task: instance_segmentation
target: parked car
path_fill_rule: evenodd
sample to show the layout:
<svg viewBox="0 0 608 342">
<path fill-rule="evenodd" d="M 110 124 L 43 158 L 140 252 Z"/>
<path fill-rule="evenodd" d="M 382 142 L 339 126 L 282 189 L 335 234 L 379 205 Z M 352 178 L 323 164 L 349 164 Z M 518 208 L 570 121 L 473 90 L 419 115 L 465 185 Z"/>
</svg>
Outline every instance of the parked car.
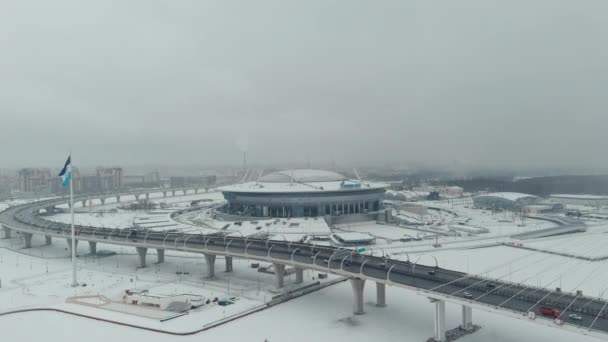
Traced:
<svg viewBox="0 0 608 342">
<path fill-rule="evenodd" d="M 472 299 L 473 297 L 473 295 L 467 292 L 465 292 L 463 293 L 463 297 L 464 297 L 468 299 Z"/>
<path fill-rule="evenodd" d="M 582 316 L 573 313 L 568 316 L 570 319 L 579 321 L 582 320 Z"/>
<path fill-rule="evenodd" d="M 560 315 L 560 310 L 547 307 L 541 307 L 539 310 L 541 314 L 549 316 L 559 317 Z"/>
</svg>

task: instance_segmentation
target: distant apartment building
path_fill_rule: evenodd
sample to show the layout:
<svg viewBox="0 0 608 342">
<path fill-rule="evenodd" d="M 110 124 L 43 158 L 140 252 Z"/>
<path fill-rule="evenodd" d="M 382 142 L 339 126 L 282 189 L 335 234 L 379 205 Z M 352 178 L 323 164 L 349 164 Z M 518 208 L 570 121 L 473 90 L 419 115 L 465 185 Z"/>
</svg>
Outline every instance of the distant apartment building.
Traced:
<svg viewBox="0 0 608 342">
<path fill-rule="evenodd" d="M 19 192 L 36 193 L 49 193 L 51 190 L 51 183 L 52 177 L 50 168 L 26 168 L 19 170 L 18 174 L 19 182 Z"/>
<path fill-rule="evenodd" d="M 437 193 L 440 195 L 450 197 L 459 197 L 463 196 L 464 192 L 463 188 L 456 186 L 435 186 L 423 185 L 425 186 L 414 187 L 412 191 L 419 192 Z"/>
<path fill-rule="evenodd" d="M 157 170 L 153 172 L 150 172 L 143 175 L 127 175 L 123 176 L 123 185 L 127 187 L 159 187 L 161 184 L 160 174 Z"/>
<path fill-rule="evenodd" d="M 74 193 L 104 193 L 118 191 L 123 185 L 122 168 L 118 167 L 107 168 L 99 167 L 96 169 L 94 174 L 89 174 L 85 175 L 81 174 L 78 168 L 74 167 L 72 169 L 72 180 L 74 189 Z M 63 187 L 61 184 L 61 179 L 58 177 L 53 177 L 51 181 L 51 191 L 56 194 L 65 194 L 69 193 L 69 187 Z"/>
<path fill-rule="evenodd" d="M 198 186 L 200 185 L 204 186 L 208 185 L 212 185 L 216 183 L 216 175 L 210 176 L 190 176 L 170 177 L 170 186 L 179 188 L 180 187 Z"/>
<path fill-rule="evenodd" d="M 98 167 L 96 170 L 96 175 L 98 179 L 98 192 L 106 192 L 116 190 L 122 188 L 123 184 L 122 182 L 123 174 L 123 169 L 119 167 L 103 168 L 105 167 Z"/>
<path fill-rule="evenodd" d="M 150 172 L 145 174 L 144 177 L 144 183 L 149 184 L 159 184 L 160 182 L 160 173 L 157 171 L 153 171 L 155 172 Z"/>
</svg>

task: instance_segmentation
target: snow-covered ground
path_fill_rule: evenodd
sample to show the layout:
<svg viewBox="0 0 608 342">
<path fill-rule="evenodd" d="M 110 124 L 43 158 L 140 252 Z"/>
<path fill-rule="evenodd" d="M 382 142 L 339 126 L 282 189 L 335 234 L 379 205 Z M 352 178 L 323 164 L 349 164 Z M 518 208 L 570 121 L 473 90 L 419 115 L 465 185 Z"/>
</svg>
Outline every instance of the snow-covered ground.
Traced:
<svg viewBox="0 0 608 342">
<path fill-rule="evenodd" d="M 56 238 L 51 246 L 42 246 L 43 238 L 34 236 L 34 248 L 22 249 L 21 237 L 17 234 L 12 239 L 0 239 L 0 313 L 24 308 L 45 307 L 62 309 L 91 316 L 154 328 L 182 332 L 197 329 L 244 312 L 261 307 L 282 292 L 292 290 L 319 281 L 317 272 L 304 271 L 304 285 L 294 285 L 295 275 L 285 276 L 286 287 L 278 292 L 274 287 L 274 276 L 251 267 L 251 261 L 236 258 L 233 262 L 234 273 L 223 273 L 223 258 L 219 257 L 216 263 L 216 276 L 213 280 L 204 278 L 207 266 L 202 255 L 167 251 L 164 264 L 153 264 L 156 257 L 151 251 L 148 256 L 148 268 L 137 268 L 138 259 L 133 248 L 109 245 L 100 245 L 98 250 L 115 251 L 117 255 L 104 257 L 93 257 L 87 254 L 87 245 L 81 242 L 78 247 L 78 266 L 79 282 L 87 286 L 71 287 L 71 266 L 66 242 Z M 203 295 L 208 298 L 234 298 L 231 305 L 221 306 L 211 303 L 191 311 L 187 315 L 165 322 L 138 316 L 138 307 L 129 307 L 130 314 L 78 304 L 65 302 L 68 298 L 86 295 L 101 295 L 113 301 L 120 301 L 126 289 L 146 289 L 159 293 L 182 293 L 191 289 L 190 293 Z M 0 317 L 0 329 L 5 325 Z M 331 276 L 325 282 L 337 277 Z"/>
<path fill-rule="evenodd" d="M 134 248 L 99 244 L 98 250 L 115 251 L 117 255 L 100 258 L 87 256 L 88 246 L 82 242 L 78 247 L 80 280 L 88 286 L 73 288 L 68 285 L 71 271 L 66 242 L 55 238 L 53 246 L 44 246 L 42 237 L 34 235 L 33 248 L 23 249 L 19 234 L 12 238 L 0 240 L 0 312 L 27 307 L 52 307 L 150 327 L 182 332 L 197 330 L 213 322 L 259 307 L 276 295 L 271 274 L 257 272 L 248 260 L 234 259 L 234 273 L 224 273 L 222 257 L 216 261 L 217 280 L 203 278 L 206 266 L 202 255 L 167 251 L 165 264 L 156 265 L 154 251 L 148 253 L 148 267 L 140 270 Z M 171 336 L 55 313 L 34 312 L 0 317 L 0 335 L 7 340 L 31 340 L 51 337 L 55 340 L 79 341 L 86 337 L 89 342 L 112 339 L 158 341 L 162 340 L 257 341 L 366 341 L 371 340 L 417 342 L 426 340 L 433 333 L 433 305 L 425 298 L 411 291 L 388 287 L 388 308 L 375 308 L 375 285 L 369 281 L 365 287 L 366 315 L 352 316 L 352 291 L 349 284 L 344 282 L 190 336 Z M 530 230 L 554 227 L 554 223 L 528 219 L 522 227 L 519 220 L 509 220 L 503 215 L 449 204 L 445 208 L 453 213 L 437 212 L 434 228 L 448 230 L 450 225 L 466 222 L 467 227 L 488 227 L 489 233 L 466 236 L 437 238 L 442 247 L 433 247 L 435 239 L 403 242 L 398 239 L 431 235 L 418 229 L 370 223 L 342 225 L 336 231 L 368 233 L 376 237 L 378 245 L 371 247 L 370 253 L 390 253 L 392 258 L 415 258 L 419 264 L 434 265 L 436 259 L 440 267 L 550 288 L 560 287 L 565 291 L 582 290 L 586 295 L 597 296 L 604 294 L 608 280 L 608 261 L 589 261 L 499 245 L 510 240 L 507 235 Z M 67 298 L 77 295 L 102 295 L 118 301 L 127 288 L 156 289 L 174 289 L 193 288 L 208 297 L 239 297 L 236 305 L 227 307 L 211 306 L 163 323 L 153 320 L 65 302 Z M 460 340 L 465 342 L 578 341 L 596 341 L 596 338 L 530 323 L 526 319 L 518 320 L 490 312 L 473 311 L 474 322 L 482 326 L 481 330 Z M 603 256 L 608 238 L 608 225 L 596 221 L 587 232 L 523 242 L 524 246 L 585 256 Z M 114 214 L 77 214 L 76 219 L 84 224 L 128 227 L 132 223 L 167 219 L 169 215 L 150 215 L 148 220 L 142 218 L 146 213 L 118 212 Z M 460 322 L 460 307 L 447 303 L 447 328 L 455 328 Z M 319 279 L 317 272 L 305 271 L 305 280 L 308 284 Z M 36 329 L 27 329 L 22 322 L 36 322 Z M 277 227 L 273 238 L 287 239 Z M 292 275 L 286 278 L 287 290 L 293 288 Z M 53 217 L 65 221 L 69 215 L 60 214 Z M 283 229 L 289 225 L 279 220 L 278 227 Z M 306 232 L 292 235 L 302 238 Z M 203 229 L 192 224 L 191 229 Z"/>
<path fill-rule="evenodd" d="M 410 291 L 388 287 L 387 292 L 388 307 L 375 308 L 375 285 L 367 283 L 365 289 L 365 316 L 352 316 L 352 293 L 349 283 L 343 282 L 299 298 L 190 336 L 175 336 L 141 330 L 53 312 L 34 312 L 0 317 L 0 329 L 3 340 L 12 341 L 48 340 L 102 342 L 110 340 L 123 341 L 256 341 L 350 341 L 354 342 L 389 341 L 420 342 L 431 336 L 433 329 L 433 306 L 428 299 Z M 57 272 L 53 280 L 46 282 L 45 262 L 33 262 L 22 256 L 20 266 L 15 266 L 21 275 L 18 283 L 6 288 L 4 284 L 0 291 L 2 311 L 26 301 L 30 305 L 51 304 L 89 314 L 100 314 L 93 308 L 80 308 L 76 305 L 63 303 L 64 297 L 75 290 L 66 285 L 69 277 L 60 278 L 61 272 L 69 270 L 68 259 L 63 260 L 50 270 L 49 274 Z M 473 311 L 473 322 L 482 326 L 481 330 L 460 340 L 464 342 L 512 342 L 549 340 L 556 342 L 585 341 L 600 341 L 595 338 L 555 328 L 536 325 L 525 319 L 519 320 L 505 317 L 495 313 Z M 80 271 L 86 281 L 104 281 L 104 288 L 134 287 L 129 281 L 134 275 L 116 274 L 112 272 L 88 276 L 87 272 L 97 273 L 97 271 Z M 201 322 L 196 322 L 196 313 L 164 323 L 154 323 L 155 326 L 180 330 L 201 328 Z M 460 325 L 460 307 L 448 303 L 446 307 L 446 324 L 449 329 Z M 150 319 L 136 318 L 115 313 L 103 317 L 122 318 L 128 323 L 149 324 Z M 2 254 L 10 264 L 14 264 L 13 253 L 2 250 Z M 166 277 L 175 277 L 166 270 L 162 270 Z M 244 270 L 240 269 L 234 275 L 235 279 Z M 219 317 L 223 317 L 224 312 L 215 312 Z M 5 264 L 1 264 L 3 272 L 7 269 Z M 143 283 L 140 276 L 137 286 Z M 92 293 L 102 286 L 98 285 Z"/>
</svg>

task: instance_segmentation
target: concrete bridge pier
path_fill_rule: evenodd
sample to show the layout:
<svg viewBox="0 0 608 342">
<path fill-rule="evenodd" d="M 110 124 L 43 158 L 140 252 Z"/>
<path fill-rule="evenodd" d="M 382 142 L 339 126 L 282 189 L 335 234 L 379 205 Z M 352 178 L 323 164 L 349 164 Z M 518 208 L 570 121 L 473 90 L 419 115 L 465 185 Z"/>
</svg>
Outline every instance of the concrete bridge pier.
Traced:
<svg viewBox="0 0 608 342">
<path fill-rule="evenodd" d="M 97 254 L 96 253 L 96 250 L 97 242 L 93 241 L 88 241 L 90 254 L 93 255 Z"/>
<path fill-rule="evenodd" d="M 433 299 L 430 300 L 435 304 L 434 319 L 434 337 L 433 335 L 434 340 L 438 342 L 442 342 L 446 341 L 445 314 L 445 301 Z"/>
<path fill-rule="evenodd" d="M 284 280 L 285 264 L 283 264 L 273 263 L 274 272 L 275 276 L 275 289 L 279 289 L 284 287 Z"/>
<path fill-rule="evenodd" d="M 226 256 L 225 259 L 225 272 L 233 272 L 233 257 L 231 256 Z"/>
<path fill-rule="evenodd" d="M 462 308 L 462 323 L 461 328 L 468 331 L 473 329 L 472 316 L 472 308 L 469 306 L 463 305 Z"/>
<path fill-rule="evenodd" d="M 208 254 L 204 254 L 205 259 L 207 264 L 207 278 L 214 278 L 215 276 L 215 265 L 216 255 Z"/>
<path fill-rule="evenodd" d="M 70 252 L 71 254 L 72 244 L 72 239 L 70 238 L 66 238 L 66 241 L 68 245 L 68 249 Z M 74 242 L 75 246 L 76 250 L 78 245 L 79 240 L 75 240 Z"/>
<path fill-rule="evenodd" d="M 377 301 L 376 306 L 379 307 L 386 307 L 386 284 L 378 282 L 376 282 L 377 296 Z"/>
<path fill-rule="evenodd" d="M 364 298 L 363 293 L 365 282 L 365 280 L 360 278 L 354 278 L 350 280 L 354 296 L 354 304 L 353 313 L 356 315 L 364 315 Z"/>
<path fill-rule="evenodd" d="M 146 267 L 146 260 L 147 248 L 143 247 L 136 247 L 136 250 L 139 257 L 140 264 L 140 268 L 142 268 Z"/>
<path fill-rule="evenodd" d="M 1 226 L 3 227 L 4 237 L 2 238 L 6 239 L 10 239 L 11 237 L 11 229 L 5 226 Z"/>
<path fill-rule="evenodd" d="M 32 238 L 33 234 L 31 233 L 25 233 L 26 232 L 22 233 L 22 235 L 24 238 L 25 244 L 25 248 L 30 248 L 32 247 L 31 242 L 32 242 Z"/>
<path fill-rule="evenodd" d="M 297 267 L 295 269 L 295 273 L 296 277 L 295 284 L 299 284 L 303 283 L 303 268 Z"/>
<path fill-rule="evenodd" d="M 52 244 L 52 237 L 50 236 L 45 236 L 45 245 L 47 246 Z"/>
<path fill-rule="evenodd" d="M 157 264 L 164 263 L 165 254 L 165 250 L 163 249 L 157 249 Z"/>
</svg>

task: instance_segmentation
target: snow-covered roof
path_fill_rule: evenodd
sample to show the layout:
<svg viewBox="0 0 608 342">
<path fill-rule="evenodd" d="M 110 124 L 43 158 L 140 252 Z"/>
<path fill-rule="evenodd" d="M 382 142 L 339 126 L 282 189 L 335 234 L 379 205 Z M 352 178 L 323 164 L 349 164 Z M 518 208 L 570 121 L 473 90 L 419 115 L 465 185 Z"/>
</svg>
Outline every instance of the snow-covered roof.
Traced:
<svg viewBox="0 0 608 342">
<path fill-rule="evenodd" d="M 285 170 L 271 173 L 258 179 L 258 182 L 267 183 L 287 183 L 296 182 L 300 183 L 317 182 L 332 182 L 344 180 L 347 178 L 339 173 L 324 170 L 310 169 L 292 169 L 290 170 Z"/>
<path fill-rule="evenodd" d="M 375 237 L 371 235 L 366 233 L 352 232 L 342 232 L 338 233 L 334 233 L 335 237 L 342 241 L 348 242 L 361 241 L 371 241 L 375 239 Z"/>
<path fill-rule="evenodd" d="M 553 194 L 555 195 L 550 195 L 551 198 L 570 199 L 592 200 L 607 200 L 608 196 L 593 195 L 581 194 L 576 195 L 574 194 Z"/>
<path fill-rule="evenodd" d="M 285 183 L 273 182 L 250 182 L 225 186 L 218 188 L 223 192 L 241 192 L 264 193 L 305 193 L 316 192 L 339 191 L 355 191 L 375 189 L 385 189 L 389 186 L 384 183 L 371 182 L 354 180 L 342 180 L 338 181 L 304 182 Z"/>
<path fill-rule="evenodd" d="M 523 198 L 533 198 L 538 197 L 533 195 L 521 193 L 511 192 L 494 192 L 496 193 L 492 193 L 484 194 L 476 197 L 495 197 L 502 198 L 507 200 L 516 201 Z"/>
<path fill-rule="evenodd" d="M 331 231 L 325 220 L 319 217 L 314 218 L 283 218 L 249 221 L 227 222 L 216 221 L 217 228 L 229 232 L 233 232 L 228 236 L 250 236 L 262 233 L 269 233 L 277 235 L 282 234 L 288 235 L 291 234 L 329 234 Z"/>
</svg>

